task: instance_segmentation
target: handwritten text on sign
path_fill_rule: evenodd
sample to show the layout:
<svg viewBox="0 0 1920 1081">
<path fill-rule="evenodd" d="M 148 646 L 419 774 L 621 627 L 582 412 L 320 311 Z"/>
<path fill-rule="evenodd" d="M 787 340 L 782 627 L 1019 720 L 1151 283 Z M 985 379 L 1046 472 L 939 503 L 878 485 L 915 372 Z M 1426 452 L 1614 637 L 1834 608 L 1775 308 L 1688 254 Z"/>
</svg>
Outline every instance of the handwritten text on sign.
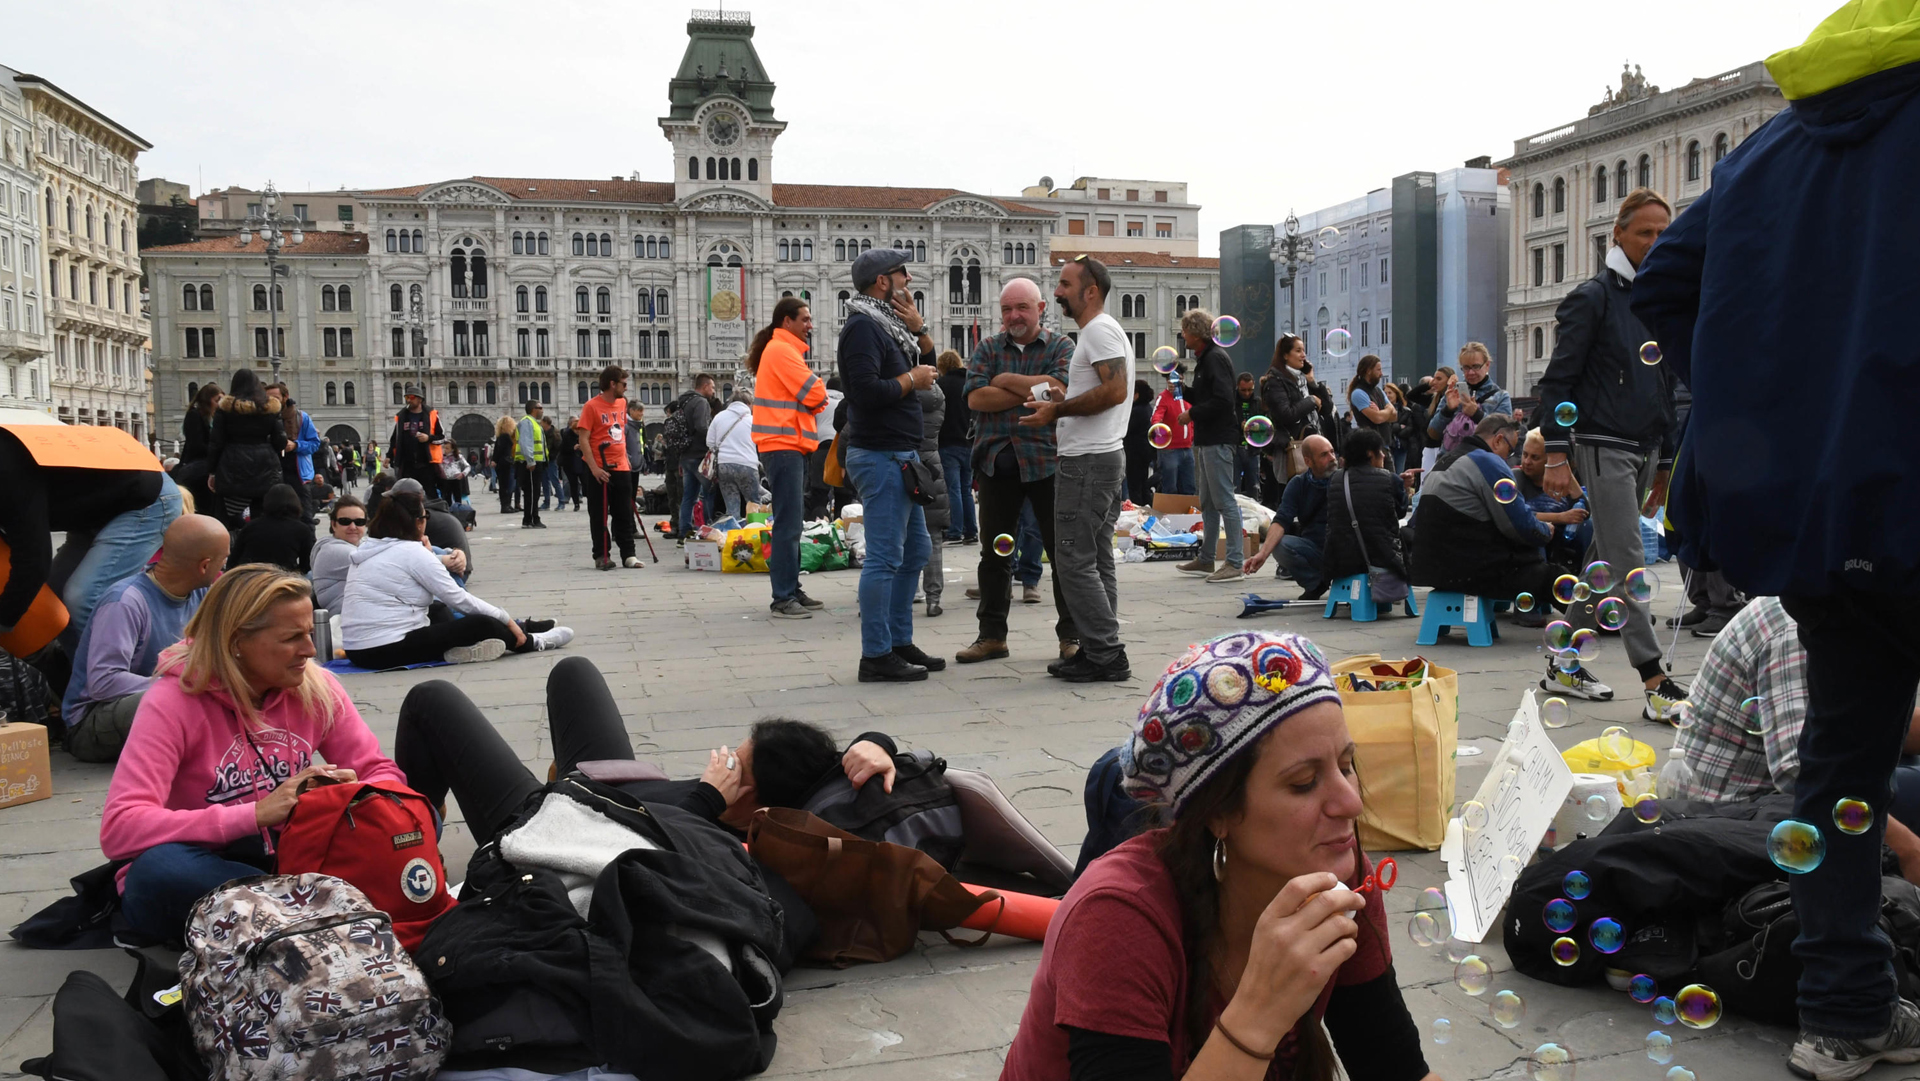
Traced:
<svg viewBox="0 0 1920 1081">
<path fill-rule="evenodd" d="M 1524 692 L 1505 741 L 1473 797 L 1487 810 L 1484 824 L 1469 832 L 1460 818 L 1450 820 L 1441 853 L 1450 873 L 1446 888 L 1456 938 L 1475 943 L 1482 941 L 1505 903 L 1513 884 L 1505 871 L 1516 871 L 1531 859 L 1573 785 L 1573 776 L 1539 720 L 1532 690 Z"/>
</svg>

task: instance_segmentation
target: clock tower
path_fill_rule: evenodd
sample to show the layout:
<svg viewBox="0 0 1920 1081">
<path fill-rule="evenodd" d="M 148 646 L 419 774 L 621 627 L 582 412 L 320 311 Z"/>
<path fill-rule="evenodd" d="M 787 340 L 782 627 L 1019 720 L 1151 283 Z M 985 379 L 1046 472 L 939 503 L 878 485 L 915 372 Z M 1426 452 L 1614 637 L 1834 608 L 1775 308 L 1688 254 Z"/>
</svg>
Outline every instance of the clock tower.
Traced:
<svg viewBox="0 0 1920 1081">
<path fill-rule="evenodd" d="M 687 25 L 688 44 L 679 69 L 669 85 L 670 113 L 659 122 L 673 149 L 676 200 L 704 191 L 723 189 L 745 191 L 771 204 L 773 177 L 772 146 L 786 125 L 774 117 L 771 100 L 776 86 L 768 77 L 752 44 L 753 26 L 748 12 L 694 10 Z"/>
</svg>

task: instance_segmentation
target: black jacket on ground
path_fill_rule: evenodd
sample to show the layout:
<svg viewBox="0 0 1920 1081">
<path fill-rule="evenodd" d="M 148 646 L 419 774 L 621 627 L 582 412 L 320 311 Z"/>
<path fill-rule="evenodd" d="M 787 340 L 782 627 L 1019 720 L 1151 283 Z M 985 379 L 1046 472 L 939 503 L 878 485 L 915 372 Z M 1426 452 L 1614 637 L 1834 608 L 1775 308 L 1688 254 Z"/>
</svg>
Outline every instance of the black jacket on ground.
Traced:
<svg viewBox="0 0 1920 1081">
<path fill-rule="evenodd" d="M 1237 445 L 1241 442 L 1236 389 L 1236 373 L 1225 349 L 1210 341 L 1196 359 L 1194 376 L 1187 397 L 1193 428 L 1193 446 Z"/>
<path fill-rule="evenodd" d="M 1671 463 L 1675 414 L 1672 370 L 1665 364 L 1646 365 L 1639 360 L 1639 349 L 1651 336 L 1630 308 L 1631 284 L 1605 266 L 1596 276 L 1575 287 L 1557 307 L 1554 350 L 1536 390 L 1547 449 L 1553 453 L 1567 453 L 1573 435 L 1583 444 L 1642 452 L 1659 451 L 1662 463 Z M 1572 403 L 1577 409 L 1577 421 L 1570 427 L 1557 423 L 1556 412 L 1561 403 Z"/>
<path fill-rule="evenodd" d="M 262 496 L 273 484 L 282 483 L 281 454 L 288 441 L 280 415 L 280 402 L 270 397 L 264 406 L 228 397 L 222 400 L 212 419 L 210 447 L 215 494 L 225 499 L 247 500 Z"/>
<path fill-rule="evenodd" d="M 314 528 L 311 523 L 296 517 L 261 516 L 253 519 L 235 536 L 228 564 L 234 566 L 250 563 L 267 563 L 303 574 L 311 572 L 310 555 L 315 543 Z"/>
<path fill-rule="evenodd" d="M 966 367 L 960 367 L 939 377 L 937 384 L 945 399 L 945 410 L 938 441 L 941 447 L 952 446 L 971 447 L 973 442 L 970 430 L 972 426 L 972 413 L 967 404 L 964 388 L 967 376 Z"/>
<path fill-rule="evenodd" d="M 1406 580 L 1410 575 L 1401 549 L 1399 521 L 1405 513 L 1408 500 L 1400 478 L 1387 470 L 1371 467 L 1355 467 L 1332 474 L 1325 495 L 1327 520 L 1323 556 L 1323 571 L 1328 579 L 1365 574 L 1369 565 L 1386 569 Z M 1352 524 L 1357 516 L 1367 555 L 1363 558 Z M 1354 512 L 1350 513 L 1345 486 L 1351 484 Z"/>
</svg>

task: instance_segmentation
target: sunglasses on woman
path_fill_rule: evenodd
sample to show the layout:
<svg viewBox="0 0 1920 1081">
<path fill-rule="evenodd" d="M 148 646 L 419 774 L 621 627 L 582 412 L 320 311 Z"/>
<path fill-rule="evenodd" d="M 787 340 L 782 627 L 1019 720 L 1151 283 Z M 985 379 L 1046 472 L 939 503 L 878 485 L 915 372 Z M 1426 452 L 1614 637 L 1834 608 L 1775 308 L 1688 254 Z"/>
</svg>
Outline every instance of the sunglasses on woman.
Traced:
<svg viewBox="0 0 1920 1081">
<path fill-rule="evenodd" d="M 368 520 L 363 517 L 358 518 L 334 518 L 335 524 L 344 527 L 350 527 L 365 528 Z"/>
</svg>

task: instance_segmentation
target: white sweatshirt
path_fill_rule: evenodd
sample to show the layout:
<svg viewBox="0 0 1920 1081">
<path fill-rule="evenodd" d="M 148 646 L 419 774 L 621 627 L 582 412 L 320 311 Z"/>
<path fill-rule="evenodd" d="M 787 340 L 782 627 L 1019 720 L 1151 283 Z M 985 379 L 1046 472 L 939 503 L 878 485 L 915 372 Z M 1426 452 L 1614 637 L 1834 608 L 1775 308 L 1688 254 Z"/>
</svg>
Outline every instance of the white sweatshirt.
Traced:
<svg viewBox="0 0 1920 1081">
<path fill-rule="evenodd" d="M 436 598 L 462 614 L 490 616 L 504 623 L 512 621 L 507 612 L 463 590 L 440 562 L 421 542 L 387 538 L 365 540 L 353 551 L 342 606 L 342 645 L 347 650 L 366 649 L 396 643 L 409 632 L 428 625 L 427 606 Z"/>
<path fill-rule="evenodd" d="M 757 447 L 752 438 L 752 419 L 750 407 L 740 402 L 732 402 L 711 421 L 707 434 L 708 446 L 718 448 L 717 465 L 741 465 L 758 468 L 760 462 Z"/>
</svg>

